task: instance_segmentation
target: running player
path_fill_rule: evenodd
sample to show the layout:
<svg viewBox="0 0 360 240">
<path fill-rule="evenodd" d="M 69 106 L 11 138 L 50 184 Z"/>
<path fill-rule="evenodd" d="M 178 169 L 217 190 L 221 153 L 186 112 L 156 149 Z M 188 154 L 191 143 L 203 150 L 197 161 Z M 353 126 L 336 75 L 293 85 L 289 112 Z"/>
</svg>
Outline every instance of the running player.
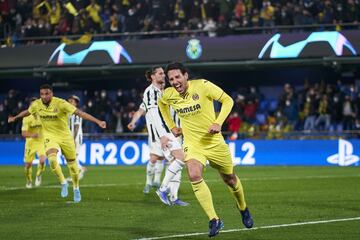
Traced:
<svg viewBox="0 0 360 240">
<path fill-rule="evenodd" d="M 57 177 L 61 185 L 61 197 L 66 198 L 68 195 L 68 183 L 63 174 L 60 166 L 57 160 L 57 154 L 60 149 L 66 160 L 69 171 L 72 178 L 74 195 L 74 202 L 81 202 L 81 196 L 79 186 L 79 170 L 76 161 L 76 157 L 75 144 L 70 131 L 68 123 L 68 115 L 75 114 L 86 120 L 89 120 L 95 123 L 102 128 L 106 128 L 106 122 L 98 119 L 78 109 L 63 99 L 59 98 L 53 96 L 53 89 L 50 85 L 46 84 L 40 87 L 40 99 L 34 101 L 27 110 L 21 112 L 15 116 L 9 116 L 8 121 L 10 123 L 15 121 L 16 119 L 25 117 L 30 115 L 38 116 L 41 122 L 43 129 L 45 151 L 50 163 L 50 167 Z"/>
<path fill-rule="evenodd" d="M 243 189 L 240 180 L 234 172 L 233 164 L 229 148 L 221 134 L 221 126 L 233 107 L 233 100 L 220 88 L 214 84 L 206 80 L 202 79 L 188 81 L 189 76 L 184 66 L 180 63 L 172 63 L 167 66 L 165 72 L 170 84 L 172 87 L 166 89 L 158 102 L 160 110 L 168 127 L 169 127 L 175 136 L 184 135 L 184 140 L 183 147 L 185 154 L 185 161 L 188 171 L 189 178 L 195 195 L 204 211 L 210 220 L 209 225 L 209 236 L 212 237 L 218 234 L 223 225 L 223 221 L 218 216 L 213 205 L 211 192 L 203 178 L 203 170 L 208 159 L 210 166 L 218 170 L 223 180 L 228 186 L 229 190 L 236 200 L 236 205 L 240 212 L 242 217 L 242 221 L 246 228 L 251 228 L 254 224 L 246 204 Z M 171 117 L 169 110 L 169 105 L 178 113 L 181 123 L 182 128 L 177 128 Z M 213 103 L 214 100 L 222 103 L 221 111 L 216 118 Z M 163 146 L 168 146 L 169 144 L 167 137 L 162 137 L 161 141 Z"/>
</svg>

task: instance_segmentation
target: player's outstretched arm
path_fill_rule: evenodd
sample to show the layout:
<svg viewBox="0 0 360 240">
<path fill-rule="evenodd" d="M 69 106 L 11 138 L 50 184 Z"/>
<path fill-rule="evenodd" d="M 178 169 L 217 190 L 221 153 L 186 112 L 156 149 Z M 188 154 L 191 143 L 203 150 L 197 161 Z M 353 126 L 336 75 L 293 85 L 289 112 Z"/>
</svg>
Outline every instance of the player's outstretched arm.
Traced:
<svg viewBox="0 0 360 240">
<path fill-rule="evenodd" d="M 75 114 L 86 120 L 96 123 L 99 127 L 104 128 L 106 128 L 106 122 L 104 121 L 102 121 L 96 118 L 90 114 L 87 113 L 78 109 L 76 109 L 74 113 Z"/>
<path fill-rule="evenodd" d="M 139 108 L 138 111 L 135 112 L 130 122 L 127 126 L 130 131 L 133 131 L 134 130 L 136 126 L 136 122 L 139 120 L 142 115 L 145 115 L 145 110 L 141 108 Z"/>
<path fill-rule="evenodd" d="M 11 123 L 16 121 L 17 119 L 25 117 L 30 115 L 30 113 L 27 109 L 14 116 L 9 116 L 8 119 L 8 123 Z"/>
</svg>

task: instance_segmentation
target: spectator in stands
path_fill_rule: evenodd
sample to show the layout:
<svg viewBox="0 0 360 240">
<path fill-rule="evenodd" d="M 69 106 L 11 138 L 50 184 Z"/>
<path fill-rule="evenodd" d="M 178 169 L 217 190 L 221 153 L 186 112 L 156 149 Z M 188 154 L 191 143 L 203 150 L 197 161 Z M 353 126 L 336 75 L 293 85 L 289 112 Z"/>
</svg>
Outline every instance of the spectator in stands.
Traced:
<svg viewBox="0 0 360 240">
<path fill-rule="evenodd" d="M 7 119 L 8 115 L 5 111 L 4 104 L 0 103 L 0 134 L 4 134 L 8 133 L 7 124 Z"/>
<path fill-rule="evenodd" d="M 274 25 L 274 7 L 272 6 L 270 1 L 266 0 L 264 1 L 263 2 L 263 6 L 261 10 L 261 14 L 260 15 L 263 22 L 263 26 L 266 27 L 273 27 Z"/>
<path fill-rule="evenodd" d="M 342 123 L 342 112 L 343 108 L 341 100 L 339 94 L 337 94 L 333 96 L 331 111 L 331 122 L 330 131 L 334 131 L 341 132 L 343 128 Z"/>
<path fill-rule="evenodd" d="M 90 4 L 85 8 L 89 16 L 90 21 L 91 20 L 93 28 L 97 33 L 100 33 L 103 26 L 103 23 L 100 17 L 100 14 L 101 8 L 96 2 L 96 0 L 91 0 Z"/>
<path fill-rule="evenodd" d="M 305 119 L 304 126 L 304 130 L 306 131 L 310 131 L 314 130 L 315 126 L 316 117 L 317 111 L 317 105 L 316 98 L 315 93 L 316 95 L 314 88 L 310 88 L 307 95 L 305 102 L 303 103 L 301 108 L 303 117 Z"/>
<path fill-rule="evenodd" d="M 351 97 L 348 95 L 346 95 L 343 104 L 343 109 L 342 114 L 343 112 L 343 130 L 353 130 L 354 126 L 356 113 L 355 112 L 355 107 L 352 101 L 351 102 Z"/>
<path fill-rule="evenodd" d="M 236 140 L 238 137 L 238 133 L 241 126 L 242 121 L 239 115 L 236 111 L 233 111 L 229 116 L 227 120 L 226 121 L 227 126 L 227 130 L 231 132 L 230 138 L 228 139 L 232 140 Z"/>
<path fill-rule="evenodd" d="M 295 98 L 293 98 L 289 95 L 285 102 L 284 106 L 282 107 L 282 111 L 287 120 L 287 124 L 290 124 L 291 128 L 292 131 L 297 125 L 299 115 L 298 111 L 297 102 Z"/>
<path fill-rule="evenodd" d="M 330 116 L 331 106 L 329 101 L 328 100 L 328 96 L 324 94 L 319 102 L 318 111 L 318 115 L 315 122 L 315 126 L 317 130 L 328 131 L 330 128 L 330 122 L 331 118 Z"/>
</svg>

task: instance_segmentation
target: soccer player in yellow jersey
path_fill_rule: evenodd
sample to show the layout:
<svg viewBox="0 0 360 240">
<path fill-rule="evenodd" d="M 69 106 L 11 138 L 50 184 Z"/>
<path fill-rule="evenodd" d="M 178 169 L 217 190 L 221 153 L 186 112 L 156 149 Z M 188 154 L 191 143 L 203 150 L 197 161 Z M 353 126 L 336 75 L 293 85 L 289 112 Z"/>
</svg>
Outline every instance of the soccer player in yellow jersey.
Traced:
<svg viewBox="0 0 360 240">
<path fill-rule="evenodd" d="M 37 169 L 35 182 L 35 186 L 40 186 L 41 184 L 42 174 L 45 170 L 45 164 L 46 156 L 43 139 L 43 134 L 41 133 L 42 127 L 39 117 L 36 115 L 31 115 L 24 118 L 22 122 L 22 136 L 26 139 L 24 155 L 25 169 L 26 184 L 26 188 L 32 188 L 32 163 L 35 158 L 35 154 L 39 159 L 39 161 Z M 33 97 L 30 101 L 30 104 L 37 99 Z"/>
<path fill-rule="evenodd" d="M 233 101 L 230 96 L 217 86 L 209 81 L 202 79 L 188 81 L 188 74 L 184 66 L 180 63 L 172 63 L 167 66 L 165 72 L 172 87 L 165 89 L 163 95 L 158 102 L 159 108 L 166 123 L 175 136 L 183 135 L 184 139 L 183 147 L 185 154 L 185 161 L 188 171 L 188 175 L 195 195 L 209 219 L 209 238 L 217 235 L 223 226 L 223 222 L 218 216 L 213 205 L 211 193 L 203 178 L 203 172 L 207 159 L 213 168 L 217 169 L 236 201 L 236 205 L 241 214 L 243 224 L 248 228 L 253 227 L 253 221 L 246 204 L 242 185 L 240 180 L 234 172 L 233 164 L 229 148 L 225 142 L 221 132 L 221 126 L 232 109 Z M 169 105 L 178 113 L 181 123 L 181 128 L 177 128 L 175 124 L 172 120 L 169 111 Z M 214 100 L 222 103 L 221 111 L 216 118 L 213 103 Z M 167 146 L 169 140 L 163 136 L 161 140 L 163 148 Z"/>
<path fill-rule="evenodd" d="M 44 142 L 47 157 L 50 163 L 50 167 L 57 177 L 61 185 L 61 197 L 67 197 L 68 193 L 68 184 L 57 161 L 57 157 L 58 149 L 60 149 L 66 160 L 69 171 L 72 178 L 74 194 L 74 202 L 81 202 L 81 196 L 79 186 L 79 170 L 76 161 L 75 143 L 70 131 L 68 120 L 69 115 L 75 114 L 85 119 L 95 123 L 102 128 L 106 128 L 106 122 L 98 119 L 78 109 L 63 99 L 59 98 L 53 96 L 53 88 L 49 85 L 45 84 L 40 87 L 40 99 L 34 101 L 27 110 L 24 110 L 14 117 L 10 116 L 8 119 L 8 123 L 15 121 L 16 119 L 31 115 L 35 115 L 39 117 L 43 128 Z"/>
</svg>

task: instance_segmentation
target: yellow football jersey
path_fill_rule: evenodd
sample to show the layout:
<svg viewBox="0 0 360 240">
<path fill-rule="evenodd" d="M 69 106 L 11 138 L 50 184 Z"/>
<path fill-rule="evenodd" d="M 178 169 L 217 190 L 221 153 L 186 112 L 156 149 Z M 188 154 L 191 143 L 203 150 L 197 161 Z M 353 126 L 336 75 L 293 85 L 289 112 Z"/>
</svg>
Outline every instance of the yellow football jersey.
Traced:
<svg viewBox="0 0 360 240">
<path fill-rule="evenodd" d="M 22 129 L 20 130 L 25 131 L 31 133 L 35 133 L 39 134 L 39 137 L 37 138 L 26 138 L 26 145 L 30 145 L 43 144 L 42 127 L 40 120 L 37 115 L 30 115 L 28 116 L 23 118 L 22 125 Z"/>
<path fill-rule="evenodd" d="M 57 97 L 53 97 L 49 105 L 47 106 L 42 103 L 41 99 L 35 100 L 31 105 L 28 110 L 32 115 L 38 115 L 42 124 L 44 137 L 49 137 L 58 139 L 62 139 L 72 137 L 68 123 L 68 118 L 69 114 L 73 114 L 75 112 L 76 108 L 65 100 Z"/>
<path fill-rule="evenodd" d="M 233 104 L 233 100 L 221 88 L 210 82 L 203 79 L 193 80 L 188 82 L 189 86 L 186 93 L 181 95 L 172 87 L 165 89 L 162 98 L 160 98 L 158 102 L 159 108 L 167 125 L 171 129 L 175 127 L 175 124 L 172 120 L 169 111 L 169 105 L 174 109 L 179 116 L 184 138 L 184 145 L 191 145 L 200 146 L 205 149 L 211 148 L 224 141 L 221 133 L 213 134 L 208 133 L 208 129 L 213 123 L 217 123 L 221 126 L 231 110 Z M 223 103 L 221 111 L 218 117 L 216 117 L 213 100 Z"/>
</svg>

